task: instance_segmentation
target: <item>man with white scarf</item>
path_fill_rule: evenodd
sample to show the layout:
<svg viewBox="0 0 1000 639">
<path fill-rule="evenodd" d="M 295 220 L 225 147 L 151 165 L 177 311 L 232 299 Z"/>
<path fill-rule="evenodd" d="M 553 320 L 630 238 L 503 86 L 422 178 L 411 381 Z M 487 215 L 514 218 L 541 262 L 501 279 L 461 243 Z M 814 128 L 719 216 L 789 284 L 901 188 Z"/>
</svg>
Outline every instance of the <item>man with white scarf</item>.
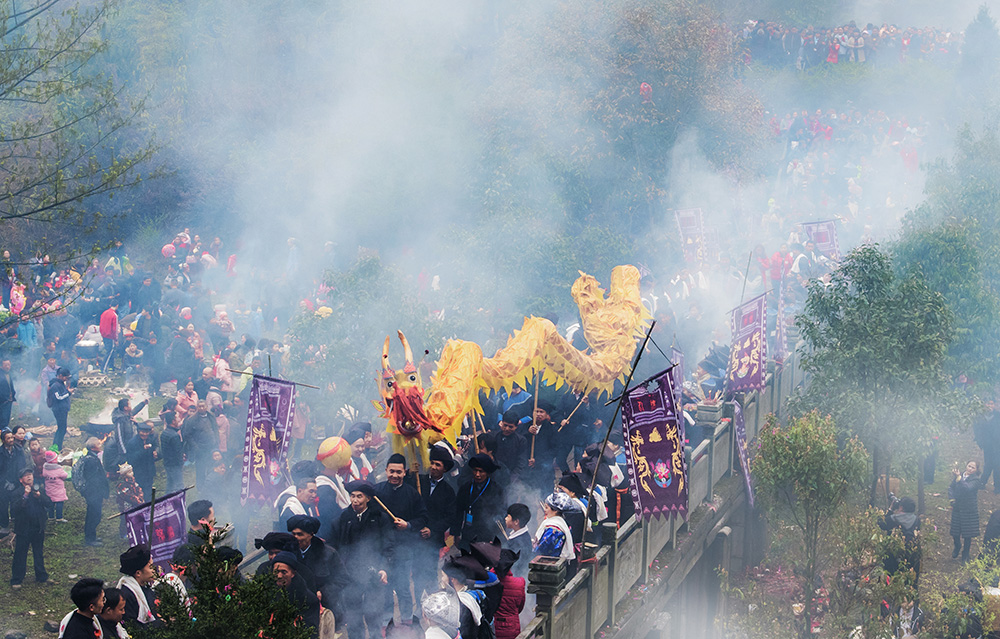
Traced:
<svg viewBox="0 0 1000 639">
<path fill-rule="evenodd" d="M 116 584 L 121 591 L 126 602 L 125 613 L 123 621 L 126 626 L 139 627 L 149 624 L 159 624 L 155 607 L 156 596 L 151 586 L 157 577 L 150 550 L 148 546 L 141 544 L 130 548 L 120 555 L 120 571 L 123 575 Z"/>
<path fill-rule="evenodd" d="M 103 610 L 105 597 L 103 583 L 100 579 L 90 578 L 82 578 L 71 589 L 70 596 L 76 608 L 62 619 L 59 626 L 58 639 L 104 639 L 102 630 L 97 615 Z"/>
<path fill-rule="evenodd" d="M 303 477 L 296 480 L 295 485 L 295 495 L 287 498 L 281 508 L 278 521 L 279 530 L 286 529 L 288 521 L 294 516 L 299 515 L 314 517 L 316 513 L 315 507 L 317 500 L 317 486 L 315 478 Z"/>
</svg>

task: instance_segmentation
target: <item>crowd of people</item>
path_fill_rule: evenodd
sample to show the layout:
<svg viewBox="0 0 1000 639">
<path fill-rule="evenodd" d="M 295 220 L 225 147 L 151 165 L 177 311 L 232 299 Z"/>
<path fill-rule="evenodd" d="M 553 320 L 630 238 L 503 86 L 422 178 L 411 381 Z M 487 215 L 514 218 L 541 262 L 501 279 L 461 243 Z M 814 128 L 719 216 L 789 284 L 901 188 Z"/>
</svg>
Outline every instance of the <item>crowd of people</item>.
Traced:
<svg viewBox="0 0 1000 639">
<path fill-rule="evenodd" d="M 801 70 L 832 64 L 852 63 L 891 66 L 913 59 L 949 62 L 957 60 L 963 44 L 963 33 L 935 27 L 901 27 L 889 23 L 859 25 L 854 21 L 841 25 L 820 27 L 808 26 L 801 28 L 763 20 L 749 20 L 733 34 L 736 50 L 744 54 L 746 62 L 758 62 L 775 67 L 792 66 Z"/>
<path fill-rule="evenodd" d="M 281 333 L 287 319 L 258 305 L 252 311 L 239 301 L 224 306 L 216 295 L 234 276 L 235 258 L 223 259 L 219 237 L 206 248 L 186 229 L 163 249 L 165 277 L 132 265 L 123 247 L 106 262 L 68 271 L 18 268 L 8 261 L 9 296 L 22 318 L 9 328 L 0 366 L 0 394 L 4 409 L 0 472 L 7 481 L 0 494 L 4 510 L 0 533 L 16 535 L 11 586 L 21 588 L 31 550 L 36 582 L 47 583 L 44 544 L 47 526 L 63 525 L 67 501 L 85 508 L 83 543 L 98 548 L 106 543 L 97 535 L 108 499 L 114 498 L 121 513 L 148 501 L 156 485 L 163 494 L 184 488 L 185 465 L 191 468 L 198 497 L 188 510 L 193 527 L 219 516 L 234 523 L 234 546 L 247 548 L 252 508 L 237 508 L 249 387 L 242 372 L 279 376 L 287 346 L 263 335 Z M 414 475 L 400 455 L 389 455 L 387 441 L 366 422 L 351 423 L 341 433 L 352 449 L 351 465 L 336 473 L 314 459 L 301 459 L 311 411 L 306 403 L 298 408 L 290 453 L 291 483 L 273 505 L 274 530 L 255 543 L 270 556 L 259 570 L 270 571 L 294 600 L 303 603 L 303 618 L 319 631 L 320 610 L 331 610 L 338 629 L 354 637 L 379 636 L 394 614 L 403 626 L 428 616 L 451 637 L 517 636 L 524 607 L 528 564 L 536 555 L 563 559 L 571 574 L 592 555 L 597 525 L 626 521 L 632 513 L 617 431 L 603 457 L 600 448 L 611 414 L 587 395 L 518 387 L 484 398 L 484 430 L 467 430 L 454 448 L 443 441 L 431 448 L 428 472 Z M 121 556 L 123 578 L 114 589 L 86 578 L 73 587 L 75 610 L 63 622 L 63 635 L 92 631 L 103 623 L 106 635 L 121 621 L 131 629 L 158 622 L 148 548 L 139 547 Z M 108 374 L 122 376 L 133 397 L 116 397 L 109 424 L 87 423 L 83 451 L 66 448 L 68 415 L 81 379 Z M 18 412 L 55 425 L 51 443 L 31 435 L 16 416 Z M 157 415 L 143 416 L 153 396 L 167 397 Z M 289 269 L 295 269 L 295 245 L 290 243 Z M 118 534 L 127 537 L 123 516 Z"/>
<path fill-rule="evenodd" d="M 60 637 L 120 636 L 159 622 L 153 585 L 161 578 L 183 587 L 187 547 L 203 543 L 196 531 L 218 518 L 233 522 L 235 547 L 223 553 L 237 566 L 249 545 L 251 509 L 238 506 L 250 373 L 281 377 L 289 347 L 282 339 L 303 296 L 318 307 L 324 287 L 303 274 L 301 247 L 290 237 L 281 267 L 244 269 L 219 236 L 207 241 L 185 228 L 156 254 L 135 264 L 122 244 L 89 263 L 56 264 L 43 254 L 19 263 L 4 250 L 0 270 L 3 309 L 19 317 L 0 332 L 0 518 L 0 536 L 15 534 L 10 585 L 21 588 L 31 550 L 36 582 L 48 582 L 44 546 L 46 527 L 65 524 L 65 504 L 80 497 L 85 509 L 84 544 L 104 546 L 98 532 L 106 504 L 113 495 L 121 512 L 147 501 L 157 483 L 164 494 L 184 489 L 185 466 L 192 466 L 197 497 L 187 508 L 192 534 L 173 559 L 174 572 L 157 576 L 148 547 L 134 546 L 119 557 L 122 577 L 114 588 L 88 577 L 71 588 L 75 610 L 62 621 Z M 601 451 L 612 413 L 588 395 L 517 387 L 484 397 L 484 433 L 468 426 L 456 447 L 442 442 L 430 448 L 430 466 L 416 474 L 368 422 L 350 420 L 341 434 L 353 453 L 347 469 L 331 469 L 304 451 L 315 421 L 306 402 L 296 410 L 288 486 L 272 505 L 273 530 L 253 542 L 268 558 L 256 570 L 272 573 L 318 634 L 327 610 L 349 637 L 380 636 L 392 618 L 411 626 L 422 619 L 428 637 L 517 637 L 525 604 L 528 564 L 535 556 L 562 559 L 570 575 L 592 557 L 600 524 L 620 525 L 633 514 L 619 428 L 614 430 L 606 451 Z M 917 171 L 921 149 L 936 129 L 925 119 L 845 107 L 810 112 L 804 109 L 769 116 L 773 135 L 783 148 L 781 175 L 766 208 L 755 222 L 773 246 L 754 248 L 749 270 L 717 246 L 667 279 L 644 272 L 643 297 L 664 336 L 673 333 L 679 350 L 694 355 L 683 397 L 685 408 L 720 398 L 728 359 L 729 320 L 710 304 L 768 293 L 770 354 L 777 363 L 793 346 L 777 327 L 801 309 L 810 281 L 827 279 L 839 256 L 816 247 L 799 223 L 836 218 L 847 245 L 870 236 L 872 227 L 901 205 L 891 183 Z M 934 29 L 899 29 L 892 25 L 798 30 L 758 20 L 735 36 L 754 61 L 806 68 L 828 63 L 896 64 L 900 59 L 957 56 L 962 36 Z M 80 379 L 104 373 L 119 374 L 138 399 L 116 396 L 109 424 L 88 423 L 84 450 L 65 455 L 69 413 Z M 974 512 L 978 467 L 956 477 L 955 553 L 968 560 L 971 538 L 978 536 L 978 510 Z M 916 537 L 919 521 L 905 499 L 884 519 L 885 526 Z M 18 423 L 14 409 L 55 427 L 50 446 Z M 167 397 L 156 416 L 141 417 L 155 396 Z M 326 243 L 320 261 L 331 264 L 333 247 Z M 690 419 L 689 446 L 700 436 Z"/>
</svg>

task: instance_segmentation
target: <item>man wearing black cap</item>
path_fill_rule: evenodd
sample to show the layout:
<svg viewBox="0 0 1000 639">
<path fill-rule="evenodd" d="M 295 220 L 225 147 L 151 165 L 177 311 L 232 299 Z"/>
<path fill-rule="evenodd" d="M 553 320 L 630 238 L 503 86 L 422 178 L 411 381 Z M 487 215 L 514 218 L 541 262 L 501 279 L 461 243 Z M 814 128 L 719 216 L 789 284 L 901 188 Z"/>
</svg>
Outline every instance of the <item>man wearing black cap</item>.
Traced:
<svg viewBox="0 0 1000 639">
<path fill-rule="evenodd" d="M 344 438 L 351 447 L 352 451 L 352 457 L 350 471 L 351 478 L 355 480 L 367 480 L 373 469 L 365 454 L 372 437 L 371 430 L 371 424 L 367 422 L 359 422 L 354 424 L 346 431 Z"/>
<path fill-rule="evenodd" d="M 44 583 L 49 579 L 44 564 L 44 555 L 43 546 L 47 516 L 47 508 L 51 501 L 33 484 L 33 468 L 25 467 L 20 472 L 18 491 L 21 493 L 13 498 L 12 511 L 14 519 L 13 530 L 15 534 L 15 541 L 11 582 L 12 588 L 19 589 L 26 573 L 27 554 L 30 546 L 33 556 L 35 579 L 37 583 Z"/>
<path fill-rule="evenodd" d="M 278 586 L 284 588 L 290 601 L 299 606 L 301 612 L 302 620 L 313 629 L 313 636 L 318 637 L 320 617 L 320 603 L 315 593 L 311 591 L 300 573 L 301 565 L 293 553 L 286 551 L 279 551 L 269 564 L 274 575 Z"/>
<path fill-rule="evenodd" d="M 412 559 L 415 554 L 424 550 L 420 541 L 420 533 L 427 525 L 427 512 L 421 496 L 413 486 L 405 483 L 406 471 L 406 461 L 403 455 L 396 453 L 387 459 L 386 470 L 387 480 L 376 487 L 376 495 L 392 515 L 394 528 L 393 543 L 398 550 L 390 577 L 390 586 L 396 594 L 402 621 L 408 623 L 413 615 L 413 599 L 410 593 L 410 581 L 413 564 Z"/>
<path fill-rule="evenodd" d="M 350 494 L 351 508 L 342 512 L 338 526 L 338 548 L 353 582 L 343 592 L 346 625 L 350 636 L 363 637 L 366 622 L 370 636 L 379 636 L 384 625 L 385 612 L 390 608 L 387 591 L 389 568 L 393 563 L 395 555 L 391 531 L 393 522 L 381 507 L 369 507 L 375 495 L 374 487 L 366 481 L 356 480 L 347 484 L 346 488 Z"/>
<path fill-rule="evenodd" d="M 159 620 L 156 615 L 156 595 L 150 586 L 156 578 L 156 573 L 148 546 L 140 544 L 130 548 L 120 555 L 120 571 L 123 575 L 116 584 L 126 601 L 123 623 L 127 628 L 131 623 L 133 630 L 150 624 L 159 625 Z"/>
<path fill-rule="evenodd" d="M 322 605 L 332 610 L 337 618 L 341 618 L 342 609 L 340 605 L 341 593 L 349 581 L 338 551 L 316 535 L 320 527 L 320 522 L 317 518 L 305 515 L 295 515 L 288 520 L 287 527 L 297 543 L 293 553 L 301 565 L 308 569 L 309 575 L 303 575 L 311 590 L 320 592 Z"/>
<path fill-rule="evenodd" d="M 473 456 L 467 465 L 474 470 L 472 481 L 462 485 L 457 492 L 456 505 L 456 516 L 451 528 L 456 544 L 461 540 L 468 544 L 472 542 L 492 539 L 504 516 L 505 506 L 504 489 L 496 482 L 492 481 L 491 476 L 499 467 L 488 455 L 481 453 Z"/>
<path fill-rule="evenodd" d="M 128 461 L 131 465 L 136 482 L 142 490 L 145 499 L 150 500 L 154 480 L 156 475 L 156 462 L 159 457 L 159 447 L 158 440 L 153 431 L 153 423 L 147 421 L 137 425 L 137 432 L 128 442 L 126 448 Z"/>
<path fill-rule="evenodd" d="M 495 459 L 500 465 L 509 470 L 512 480 L 518 480 L 526 468 L 528 457 L 528 443 L 524 436 L 518 432 L 518 416 L 513 410 L 509 410 L 502 416 L 500 424 L 500 432 L 495 436 L 496 448 Z"/>
<path fill-rule="evenodd" d="M 60 367 L 57 371 L 55 377 L 49 381 L 46 404 L 52 411 L 55 417 L 57 428 L 54 438 L 53 445 L 61 450 L 67 429 L 67 422 L 70 409 L 72 389 L 66 385 L 71 375 L 66 368 Z"/>
<path fill-rule="evenodd" d="M 557 453 L 557 443 L 559 438 L 558 427 L 553 415 L 555 408 L 549 401 L 540 400 L 534 412 L 534 423 L 530 424 L 525 435 L 529 446 L 528 477 L 527 483 L 538 488 L 544 494 L 548 494 L 551 490 L 554 473 L 554 463 Z M 533 457 L 530 455 L 533 449 Z"/>
<path fill-rule="evenodd" d="M 427 514 L 427 523 L 419 532 L 422 548 L 414 557 L 413 575 L 414 583 L 414 591 L 418 598 L 423 590 L 430 593 L 437 589 L 437 565 L 440 549 L 444 547 L 446 532 L 455 520 L 455 490 L 445 476 L 455 466 L 454 458 L 448 445 L 444 442 L 431 446 L 429 451 L 430 464 L 427 474 L 415 476 L 410 474 L 406 479 L 409 484 L 415 485 L 418 480 L 420 484 L 419 492 Z"/>
<path fill-rule="evenodd" d="M 295 552 L 298 548 L 298 544 L 295 538 L 291 533 L 283 532 L 269 532 L 262 539 L 257 537 L 254 541 L 254 545 L 256 549 L 262 549 L 266 551 L 268 555 L 268 561 L 259 564 L 256 570 L 256 575 L 272 572 L 272 568 L 270 562 L 279 552 L 284 551 Z"/>
<path fill-rule="evenodd" d="M 577 473 L 562 475 L 559 481 L 557 490 L 566 494 L 571 498 L 573 508 L 562 513 L 563 518 L 569 527 L 573 538 L 578 544 L 582 544 L 586 527 L 586 517 L 587 503 L 584 498 L 586 491 Z"/>
</svg>

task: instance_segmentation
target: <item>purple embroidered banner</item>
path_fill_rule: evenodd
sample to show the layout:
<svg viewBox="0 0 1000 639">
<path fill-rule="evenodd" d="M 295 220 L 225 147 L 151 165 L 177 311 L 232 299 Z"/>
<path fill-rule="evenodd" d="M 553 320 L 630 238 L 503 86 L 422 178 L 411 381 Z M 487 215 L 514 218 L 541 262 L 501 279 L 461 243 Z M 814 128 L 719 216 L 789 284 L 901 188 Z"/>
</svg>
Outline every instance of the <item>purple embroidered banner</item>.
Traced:
<svg viewBox="0 0 1000 639">
<path fill-rule="evenodd" d="M 727 372 L 727 388 L 729 392 L 737 392 L 763 388 L 765 380 L 766 344 L 766 295 L 761 295 L 733 310 L 732 329 L 733 335 Z"/>
<path fill-rule="evenodd" d="M 736 443 L 742 472 L 744 476 L 748 499 L 750 506 L 754 507 L 754 496 L 751 478 L 747 446 L 747 440 L 745 422 L 740 404 L 734 401 L 734 417 L 733 421 Z"/>
<path fill-rule="evenodd" d="M 284 487 L 287 474 L 285 470 L 285 459 L 291 428 L 294 420 L 295 384 L 287 381 L 254 374 L 248 404 L 248 415 L 243 458 L 241 504 L 245 505 L 250 498 L 268 503 L 275 499 Z"/>
<path fill-rule="evenodd" d="M 684 450 L 684 421 L 677 412 L 672 385 L 672 375 L 664 371 L 644 385 L 630 389 L 622 400 L 622 413 L 625 449 L 632 496 L 636 512 L 648 520 L 651 516 L 679 512 L 686 517 L 688 504 L 687 471 Z"/>
<path fill-rule="evenodd" d="M 122 516 L 126 518 L 126 529 L 130 545 L 146 544 L 150 545 L 152 560 L 163 572 L 170 572 L 170 561 L 176 549 L 187 541 L 185 489 L 164 496 L 162 500 L 156 499 L 153 526 L 153 538 L 151 544 L 149 539 L 150 523 L 150 506 L 148 502 L 125 512 Z"/>
<path fill-rule="evenodd" d="M 804 223 L 801 224 L 810 241 L 814 243 L 816 251 L 825 255 L 835 261 L 839 261 L 840 255 L 835 220 L 828 220 L 828 221 Z"/>
<path fill-rule="evenodd" d="M 691 262 L 700 261 L 703 255 L 705 230 L 703 223 L 703 217 L 701 208 L 694 209 L 678 209 L 674 211 L 679 231 L 682 249 L 686 260 Z"/>
</svg>

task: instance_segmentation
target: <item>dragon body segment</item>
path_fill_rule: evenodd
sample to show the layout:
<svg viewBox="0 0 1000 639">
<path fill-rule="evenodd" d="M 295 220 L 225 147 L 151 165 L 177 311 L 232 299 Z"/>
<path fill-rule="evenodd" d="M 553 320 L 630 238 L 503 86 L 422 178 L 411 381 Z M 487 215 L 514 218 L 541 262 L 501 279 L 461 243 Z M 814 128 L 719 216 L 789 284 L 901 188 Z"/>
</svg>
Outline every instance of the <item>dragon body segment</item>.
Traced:
<svg viewBox="0 0 1000 639">
<path fill-rule="evenodd" d="M 402 332 L 398 333 L 406 354 L 406 364 L 400 373 L 389 366 L 388 336 L 384 344 L 380 385 L 382 416 L 388 420 L 387 432 L 392 435 L 393 451 L 405 454 L 410 462 L 428 465 L 427 444 L 445 439 L 454 444 L 464 418 L 474 411 L 480 413 L 479 394 L 480 389 L 510 390 L 515 383 L 527 389 L 537 373 L 546 384 L 559 388 L 565 384 L 577 392 L 611 393 L 615 382 L 627 376 L 638 339 L 642 336 L 650 318 L 640 299 L 638 268 L 628 265 L 613 268 L 608 297 L 595 278 L 582 272 L 572 287 L 572 294 L 579 309 L 584 336 L 590 348 L 586 351 L 577 350 L 561 335 L 551 320 L 535 317 L 526 318 L 523 325 L 493 357 L 485 359 L 478 344 L 461 340 L 449 340 L 445 345 L 425 401 L 422 383 L 409 346 Z"/>
</svg>

